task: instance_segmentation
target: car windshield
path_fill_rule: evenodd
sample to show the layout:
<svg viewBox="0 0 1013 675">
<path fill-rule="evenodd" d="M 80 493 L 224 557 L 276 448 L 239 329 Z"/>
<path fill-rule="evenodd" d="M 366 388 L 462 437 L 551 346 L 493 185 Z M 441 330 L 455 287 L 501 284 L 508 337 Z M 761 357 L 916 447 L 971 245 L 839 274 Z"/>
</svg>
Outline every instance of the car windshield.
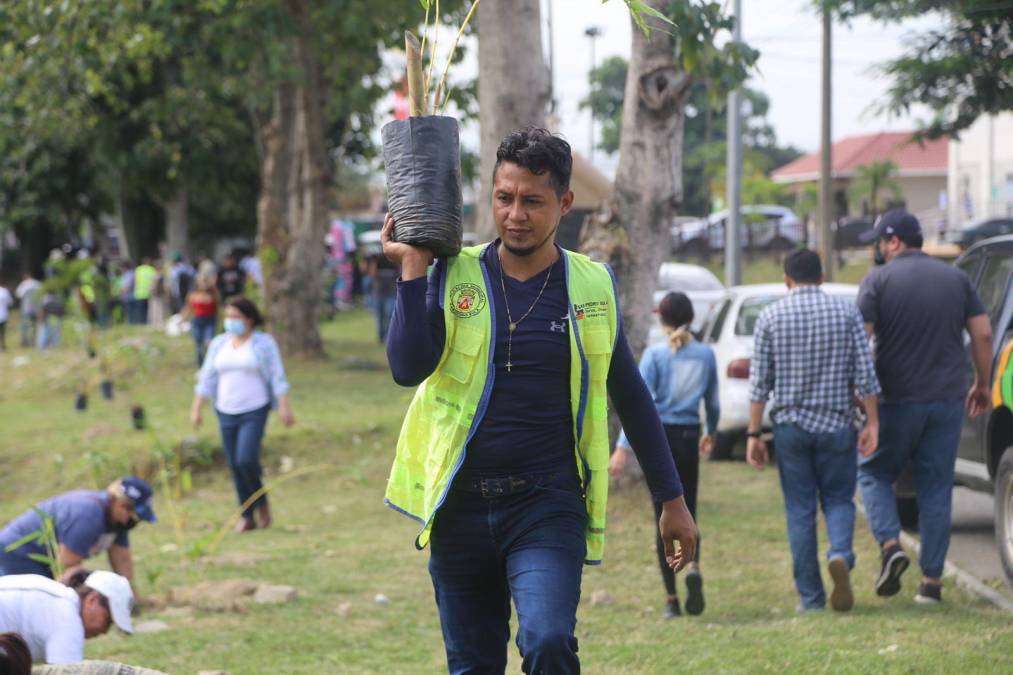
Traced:
<svg viewBox="0 0 1013 675">
<path fill-rule="evenodd" d="M 757 319 L 764 308 L 783 297 L 783 294 L 777 294 L 752 297 L 744 300 L 739 311 L 735 326 L 735 334 L 739 336 L 753 336 Z"/>
</svg>

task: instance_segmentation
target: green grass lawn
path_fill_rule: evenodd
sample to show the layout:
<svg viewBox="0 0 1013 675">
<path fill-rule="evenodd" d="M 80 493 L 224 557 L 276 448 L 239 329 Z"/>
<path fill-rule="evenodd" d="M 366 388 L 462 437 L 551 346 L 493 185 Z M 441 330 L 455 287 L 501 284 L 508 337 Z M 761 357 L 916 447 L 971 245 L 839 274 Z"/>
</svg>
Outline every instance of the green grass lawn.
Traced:
<svg viewBox="0 0 1013 675">
<path fill-rule="evenodd" d="M 779 283 L 783 281 L 783 262 L 771 255 L 765 253 L 747 254 L 743 262 L 742 284 Z M 861 251 L 848 256 L 843 265 L 838 264 L 834 270 L 834 282 L 843 283 L 859 284 L 872 267 L 871 257 L 865 257 Z M 722 256 L 715 255 L 705 259 L 698 258 L 674 259 L 673 261 L 684 262 L 704 266 L 712 272 L 724 283 L 725 277 L 724 260 Z"/>
<path fill-rule="evenodd" d="M 288 362 L 297 426 L 289 430 L 272 420 L 265 443 L 264 461 L 269 480 L 279 478 L 281 466 L 316 469 L 280 484 L 273 494 L 276 527 L 241 536 L 228 534 L 217 552 L 191 559 L 184 551 L 219 528 L 234 510 L 234 493 L 221 458 L 196 470 L 192 492 L 179 504 L 184 519 L 184 548 L 179 550 L 164 490 L 157 490 L 158 525 L 138 527 L 133 538 L 140 593 L 158 597 L 171 588 L 212 580 L 245 579 L 292 585 L 301 591 L 298 600 L 284 605 L 250 605 L 243 613 L 147 609 L 135 620 L 164 619 L 170 631 L 126 637 L 112 634 L 87 642 L 86 654 L 185 674 L 218 668 L 234 673 L 437 673 L 445 670 L 442 642 L 426 564 L 429 553 L 414 551 L 415 524 L 382 506 L 382 495 L 397 432 L 411 392 L 393 384 L 386 370 L 348 370 L 341 367 L 349 355 L 384 365 L 383 350 L 374 343 L 371 318 L 353 311 L 324 326 L 328 362 Z M 605 565 L 586 569 L 577 629 L 583 666 L 588 673 L 759 672 L 997 672 L 1009 669 L 1013 632 L 1011 617 L 948 583 L 943 607 L 923 608 L 912 601 L 916 571 L 909 572 L 901 596 L 886 601 L 873 596 L 872 581 L 878 568 L 872 540 L 863 521 L 857 531 L 856 607 L 851 613 L 798 616 L 776 472 L 756 472 L 739 462 L 703 465 L 700 511 L 708 608 L 703 616 L 661 621 L 663 594 L 653 548 L 653 521 L 644 486 L 635 484 L 611 495 Z M 129 406 L 141 402 L 159 438 L 177 446 L 192 434 L 187 421 L 194 376 L 190 340 L 119 329 L 101 343 L 101 351 L 115 350 L 116 396 L 110 403 L 92 391 L 87 412 L 73 411 L 75 386 L 95 377 L 95 366 L 79 348 L 68 347 L 51 354 L 16 350 L 0 356 L 0 416 L 2 423 L 0 518 L 7 520 L 41 498 L 69 488 L 95 486 L 132 466 L 149 467 L 154 443 L 148 434 L 130 429 Z M 195 442 L 210 451 L 219 447 L 212 413 Z M 140 360 L 132 347 L 112 348 L 139 335 L 150 335 Z M 591 606 L 590 596 L 602 589 L 615 599 L 610 606 Z M 511 644 L 511 672 L 519 672 L 519 660 Z M 381 592 L 390 603 L 373 602 Z"/>
</svg>

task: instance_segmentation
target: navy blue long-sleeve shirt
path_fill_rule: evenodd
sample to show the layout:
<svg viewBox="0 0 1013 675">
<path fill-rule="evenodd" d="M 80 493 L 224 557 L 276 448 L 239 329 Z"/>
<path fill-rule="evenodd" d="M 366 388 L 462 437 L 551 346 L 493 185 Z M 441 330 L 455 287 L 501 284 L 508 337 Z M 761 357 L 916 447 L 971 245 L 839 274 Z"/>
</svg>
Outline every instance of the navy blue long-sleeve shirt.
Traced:
<svg viewBox="0 0 1013 675">
<path fill-rule="evenodd" d="M 572 467 L 574 442 L 570 396 L 570 361 L 568 300 L 563 257 L 547 270 L 524 282 L 503 275 L 512 319 L 519 324 L 513 335 L 510 357 L 512 367 L 507 371 L 508 319 L 501 285 L 500 266 L 495 244 L 482 253 L 490 278 L 489 301 L 493 303 L 497 326 L 493 358 L 496 374 L 487 410 L 469 444 L 460 473 L 469 478 L 548 473 Z M 395 382 L 405 386 L 417 386 L 434 372 L 443 353 L 446 337 L 443 297 L 444 260 L 437 260 L 430 277 L 398 282 L 397 296 L 387 344 L 388 359 Z M 682 488 L 653 399 L 639 372 L 620 323 L 617 342 L 608 373 L 607 389 L 642 467 L 653 499 L 662 502 L 681 496 Z M 530 315 L 519 320 L 531 306 Z M 535 301 L 544 284 L 541 298 Z"/>
</svg>

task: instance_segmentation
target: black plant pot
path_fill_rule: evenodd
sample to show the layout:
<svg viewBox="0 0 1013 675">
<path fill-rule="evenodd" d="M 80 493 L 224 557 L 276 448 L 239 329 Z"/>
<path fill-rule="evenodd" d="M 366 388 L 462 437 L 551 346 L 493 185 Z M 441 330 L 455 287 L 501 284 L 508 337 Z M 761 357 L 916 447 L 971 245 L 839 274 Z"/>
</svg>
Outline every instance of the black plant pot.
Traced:
<svg viewBox="0 0 1013 675">
<path fill-rule="evenodd" d="M 75 398 L 75 409 L 78 411 L 84 411 L 87 409 L 88 399 L 87 394 L 83 393 L 78 393 Z"/>
<path fill-rule="evenodd" d="M 462 245 L 462 203 L 458 122 L 455 118 L 440 116 L 422 116 L 391 122 L 383 127 L 381 132 L 390 211 L 395 221 L 395 241 L 430 248 L 438 258 L 457 255 Z"/>
<path fill-rule="evenodd" d="M 100 390 L 102 395 L 104 399 L 109 400 L 113 400 L 113 382 L 110 380 L 104 380 L 100 382 Z"/>
<path fill-rule="evenodd" d="M 131 415 L 133 427 L 136 430 L 143 430 L 145 427 L 145 413 L 143 407 L 139 405 L 131 407 Z"/>
</svg>

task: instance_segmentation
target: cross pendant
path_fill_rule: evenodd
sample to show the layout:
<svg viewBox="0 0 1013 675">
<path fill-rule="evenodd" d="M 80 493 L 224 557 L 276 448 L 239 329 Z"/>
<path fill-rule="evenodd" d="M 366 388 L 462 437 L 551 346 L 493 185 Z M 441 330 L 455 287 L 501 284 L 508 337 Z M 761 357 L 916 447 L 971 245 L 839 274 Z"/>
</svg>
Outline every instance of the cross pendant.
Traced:
<svg viewBox="0 0 1013 675">
<path fill-rule="evenodd" d="M 512 368 L 512 364 L 509 360 L 506 365 L 507 365 L 508 373 L 511 372 Z"/>
</svg>

